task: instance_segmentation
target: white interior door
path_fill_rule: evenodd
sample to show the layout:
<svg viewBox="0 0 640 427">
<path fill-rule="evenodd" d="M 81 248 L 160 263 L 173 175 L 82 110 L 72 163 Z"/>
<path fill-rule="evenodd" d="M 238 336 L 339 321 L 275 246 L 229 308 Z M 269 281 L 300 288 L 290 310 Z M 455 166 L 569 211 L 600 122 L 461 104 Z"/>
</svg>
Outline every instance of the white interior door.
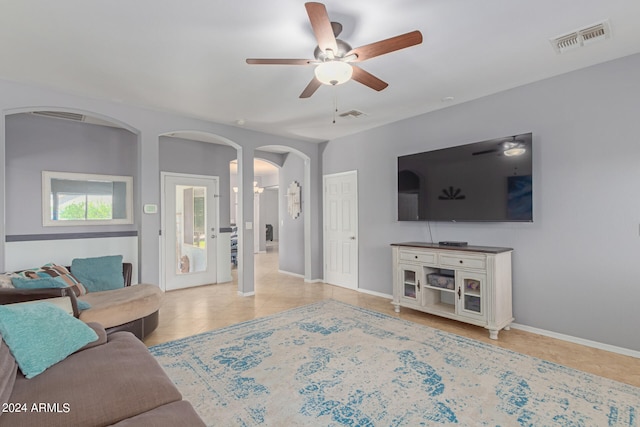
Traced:
<svg viewBox="0 0 640 427">
<path fill-rule="evenodd" d="M 165 289 L 170 290 L 215 283 L 217 282 L 216 250 L 216 240 L 218 232 L 218 178 L 195 175 L 173 174 L 163 173 L 163 255 L 163 272 Z"/>
<path fill-rule="evenodd" d="M 328 283 L 354 289 L 358 288 L 358 208 L 357 185 L 357 170 L 348 172 L 323 176 L 324 210 L 324 281 Z"/>
</svg>

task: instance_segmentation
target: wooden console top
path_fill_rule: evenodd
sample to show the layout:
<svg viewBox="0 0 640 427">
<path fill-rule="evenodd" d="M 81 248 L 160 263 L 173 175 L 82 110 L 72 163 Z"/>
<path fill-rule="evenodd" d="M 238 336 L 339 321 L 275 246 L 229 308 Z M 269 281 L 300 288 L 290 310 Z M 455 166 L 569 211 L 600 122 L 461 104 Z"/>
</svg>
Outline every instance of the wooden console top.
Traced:
<svg viewBox="0 0 640 427">
<path fill-rule="evenodd" d="M 471 252 L 480 252 L 487 253 L 496 254 L 513 251 L 512 248 L 501 247 L 481 246 L 474 246 L 470 245 L 462 246 L 458 246 L 440 245 L 436 243 L 418 242 L 404 242 L 402 243 L 392 243 L 391 246 L 399 246 L 421 248 L 428 248 L 442 250 L 462 251 Z"/>
</svg>

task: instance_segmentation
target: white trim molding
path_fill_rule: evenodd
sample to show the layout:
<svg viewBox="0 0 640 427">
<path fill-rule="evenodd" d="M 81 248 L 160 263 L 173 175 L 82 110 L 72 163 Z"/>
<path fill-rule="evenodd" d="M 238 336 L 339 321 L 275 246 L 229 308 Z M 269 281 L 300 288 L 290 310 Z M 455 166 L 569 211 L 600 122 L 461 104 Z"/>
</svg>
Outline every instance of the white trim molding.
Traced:
<svg viewBox="0 0 640 427">
<path fill-rule="evenodd" d="M 633 357 L 640 359 L 640 351 L 636 351 L 634 350 L 607 344 L 558 333 L 529 326 L 515 323 L 511 323 L 512 328 L 545 336 L 585 346 L 607 351 Z"/>
<path fill-rule="evenodd" d="M 357 291 L 363 293 L 379 297 L 391 300 L 393 299 L 393 296 L 391 295 L 378 292 L 360 288 L 358 288 Z"/>
<path fill-rule="evenodd" d="M 305 275 L 300 274 L 286 271 L 282 270 L 279 269 L 278 272 L 279 273 L 295 277 L 305 279 Z"/>
</svg>

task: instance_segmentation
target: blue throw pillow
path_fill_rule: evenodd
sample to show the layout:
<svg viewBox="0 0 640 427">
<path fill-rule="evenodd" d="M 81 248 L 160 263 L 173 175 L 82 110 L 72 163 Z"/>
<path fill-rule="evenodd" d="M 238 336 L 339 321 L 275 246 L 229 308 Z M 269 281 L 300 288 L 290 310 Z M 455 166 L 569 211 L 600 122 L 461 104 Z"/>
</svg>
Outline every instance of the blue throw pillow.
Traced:
<svg viewBox="0 0 640 427">
<path fill-rule="evenodd" d="M 60 308 L 48 302 L 36 302 L 28 304 L 0 305 L 0 333 L 26 378 L 32 378 L 59 362 L 85 345 L 98 339 L 96 332 L 83 322 L 73 317 Z"/>
<path fill-rule="evenodd" d="M 37 278 L 33 279 L 17 277 L 13 277 L 11 281 L 14 287 L 18 289 L 32 289 L 55 288 L 63 288 L 68 287 L 68 285 L 54 278 Z"/>
<path fill-rule="evenodd" d="M 73 275 L 84 285 L 88 292 L 93 292 L 117 289 L 124 287 L 123 269 L 122 264 L 123 258 L 120 254 L 113 256 L 107 256 L 91 258 L 77 259 L 72 260 L 71 270 Z"/>
</svg>

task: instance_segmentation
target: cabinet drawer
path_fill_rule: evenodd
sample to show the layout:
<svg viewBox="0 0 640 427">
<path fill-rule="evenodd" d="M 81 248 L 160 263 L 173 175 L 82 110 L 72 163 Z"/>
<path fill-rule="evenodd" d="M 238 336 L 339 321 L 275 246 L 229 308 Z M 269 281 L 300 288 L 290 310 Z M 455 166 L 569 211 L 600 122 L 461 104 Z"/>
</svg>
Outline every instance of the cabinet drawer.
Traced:
<svg viewBox="0 0 640 427">
<path fill-rule="evenodd" d="M 440 254 L 440 265 L 453 267 L 460 268 L 469 268 L 485 270 L 486 268 L 486 258 L 482 256 L 458 255 L 450 255 Z"/>
<path fill-rule="evenodd" d="M 402 261 L 409 261 L 429 263 L 434 264 L 436 261 L 436 253 L 428 252 L 415 251 L 399 250 L 399 259 Z"/>
</svg>

